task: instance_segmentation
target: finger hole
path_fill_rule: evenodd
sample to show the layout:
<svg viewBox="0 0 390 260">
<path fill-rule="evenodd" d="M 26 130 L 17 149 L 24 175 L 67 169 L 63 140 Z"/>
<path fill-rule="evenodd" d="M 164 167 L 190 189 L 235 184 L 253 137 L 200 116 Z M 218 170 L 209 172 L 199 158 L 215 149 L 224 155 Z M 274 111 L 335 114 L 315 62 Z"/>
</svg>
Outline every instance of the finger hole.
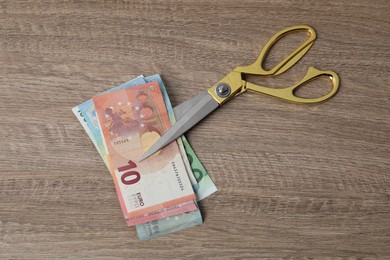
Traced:
<svg viewBox="0 0 390 260">
<path fill-rule="evenodd" d="M 302 44 L 308 40 L 310 36 L 307 30 L 297 30 L 286 34 L 280 37 L 271 47 L 266 54 L 262 65 L 264 69 L 268 71 L 274 68 L 289 55 L 299 48 Z"/>
<path fill-rule="evenodd" d="M 305 83 L 304 83 L 298 87 L 293 91 L 294 96 L 304 98 L 319 98 L 325 96 L 331 92 L 332 88 L 332 81 L 329 77 L 324 75 L 325 76 L 319 76 Z"/>
</svg>

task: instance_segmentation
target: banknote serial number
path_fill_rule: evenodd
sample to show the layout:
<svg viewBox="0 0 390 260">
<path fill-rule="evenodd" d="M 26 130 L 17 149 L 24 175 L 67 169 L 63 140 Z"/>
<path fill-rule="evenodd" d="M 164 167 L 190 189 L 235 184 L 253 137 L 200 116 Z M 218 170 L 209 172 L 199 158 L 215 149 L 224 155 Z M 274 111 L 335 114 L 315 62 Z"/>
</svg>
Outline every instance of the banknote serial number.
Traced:
<svg viewBox="0 0 390 260">
<path fill-rule="evenodd" d="M 181 178 L 179 174 L 179 172 L 176 166 L 175 162 L 171 162 L 173 169 L 176 178 L 178 183 L 181 190 L 182 191 L 184 190 L 184 186 L 182 182 Z"/>
<path fill-rule="evenodd" d="M 133 169 L 137 167 L 136 163 L 132 162 L 134 161 L 129 160 L 127 165 L 123 166 L 118 168 L 118 172 L 120 173 L 121 177 L 121 182 L 125 185 L 131 185 L 136 183 L 140 181 L 141 176 L 139 172 L 134 170 Z"/>
<path fill-rule="evenodd" d="M 126 137 L 126 138 L 116 141 L 113 142 L 115 143 L 113 144 L 118 145 L 130 142 L 129 138 Z"/>
</svg>

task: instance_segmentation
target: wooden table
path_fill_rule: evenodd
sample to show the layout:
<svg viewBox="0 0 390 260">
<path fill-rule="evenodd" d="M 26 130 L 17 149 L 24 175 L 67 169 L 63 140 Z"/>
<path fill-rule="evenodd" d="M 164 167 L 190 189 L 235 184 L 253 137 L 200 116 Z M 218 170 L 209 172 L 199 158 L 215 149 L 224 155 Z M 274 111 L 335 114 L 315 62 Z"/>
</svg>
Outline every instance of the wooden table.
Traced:
<svg viewBox="0 0 390 260">
<path fill-rule="evenodd" d="M 390 116 L 389 1 L 229 1 L 62 1 L 0 1 L 0 206 L 0 259 L 132 259 L 191 258 L 195 259 L 292 258 L 390 258 Z M 307 23 L 316 29 L 318 38 L 313 47 L 292 71 L 275 79 L 264 78 L 259 81 L 271 86 L 288 86 L 301 79 L 309 66 L 337 71 L 341 79 L 340 91 L 332 100 L 318 105 L 304 105 L 292 104 L 268 97 L 249 93 L 239 96 L 214 113 L 188 133 L 188 138 L 218 188 L 218 192 L 200 203 L 205 223 L 199 226 L 146 242 L 138 241 L 134 228 L 126 228 L 111 177 L 88 137 L 71 111 L 72 107 L 105 90 L 125 82 L 138 75 L 162 74 L 174 106 L 212 85 L 236 66 L 249 64 L 256 58 L 260 49 L 273 34 L 285 27 Z M 295 47 L 297 39 L 280 42 L 279 50 L 270 55 L 267 66 L 274 64 Z"/>
</svg>

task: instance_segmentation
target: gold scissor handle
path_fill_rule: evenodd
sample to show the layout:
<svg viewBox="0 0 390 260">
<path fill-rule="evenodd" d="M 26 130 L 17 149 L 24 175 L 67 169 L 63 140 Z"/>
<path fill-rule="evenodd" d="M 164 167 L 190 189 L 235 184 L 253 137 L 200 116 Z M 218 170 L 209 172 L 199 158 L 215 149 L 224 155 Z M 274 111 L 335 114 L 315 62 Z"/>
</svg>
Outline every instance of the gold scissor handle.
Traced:
<svg viewBox="0 0 390 260">
<path fill-rule="evenodd" d="M 210 95 L 220 104 L 224 103 L 231 98 L 247 90 L 251 90 L 257 92 L 266 94 L 290 101 L 301 103 L 314 103 L 324 101 L 330 98 L 337 92 L 339 85 L 339 77 L 335 72 L 329 71 L 323 71 L 310 67 L 303 79 L 293 86 L 285 88 L 270 88 L 258 85 L 242 80 L 242 74 L 250 74 L 264 76 L 275 76 L 280 74 L 291 68 L 294 65 L 304 56 L 313 44 L 316 38 L 316 33 L 312 27 L 305 25 L 300 25 L 287 28 L 274 35 L 265 45 L 256 61 L 252 64 L 248 66 L 240 66 L 235 69 L 224 78 L 208 90 Z M 269 51 L 278 40 L 290 33 L 304 30 L 309 33 L 309 38 L 294 51 L 285 58 L 274 67 L 269 70 L 264 69 L 263 66 L 264 61 Z M 295 91 L 303 85 L 322 76 L 328 77 L 331 80 L 332 88 L 329 93 L 323 96 L 315 98 L 307 98 L 296 96 Z M 231 89 L 230 95 L 221 97 L 217 95 L 216 88 L 221 84 L 228 84 Z"/>
<path fill-rule="evenodd" d="M 246 89 L 257 92 L 262 93 L 289 101 L 301 103 L 315 103 L 324 101 L 330 98 L 335 95 L 338 90 L 339 84 L 339 77 L 335 72 L 331 71 L 323 71 L 310 67 L 302 80 L 296 84 L 290 87 L 282 88 L 271 88 L 258 85 L 248 82 L 246 82 Z M 326 76 L 331 80 L 332 86 L 331 90 L 323 96 L 315 98 L 308 98 L 300 97 L 295 95 L 295 91 L 299 88 L 305 84 L 322 76 Z"/>
<path fill-rule="evenodd" d="M 316 38 L 316 34 L 313 28 L 309 26 L 305 25 L 300 25 L 287 28 L 279 32 L 272 37 L 266 44 L 262 50 L 256 61 L 252 64 L 247 66 L 239 66 L 234 70 L 240 72 L 247 74 L 262 75 L 262 76 L 273 75 L 275 76 L 280 74 L 291 68 L 293 65 L 303 57 L 313 44 Z M 280 39 L 288 34 L 298 31 L 307 31 L 309 34 L 309 38 L 302 44 L 293 52 L 276 65 L 276 66 L 269 70 L 264 69 L 263 66 L 264 61 L 268 53 L 274 44 Z"/>
</svg>

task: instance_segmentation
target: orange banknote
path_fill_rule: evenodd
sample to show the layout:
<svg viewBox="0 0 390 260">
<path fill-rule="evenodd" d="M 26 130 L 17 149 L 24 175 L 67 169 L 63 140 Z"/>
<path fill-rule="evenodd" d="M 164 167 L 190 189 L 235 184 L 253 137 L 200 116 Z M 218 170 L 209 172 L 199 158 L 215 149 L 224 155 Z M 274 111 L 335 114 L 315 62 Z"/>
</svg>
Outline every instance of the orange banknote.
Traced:
<svg viewBox="0 0 390 260">
<path fill-rule="evenodd" d="M 170 126 L 170 122 L 159 86 L 157 82 L 149 83 L 97 96 L 93 99 L 107 154 L 111 173 L 115 183 L 122 208 L 128 219 L 135 218 L 156 211 L 195 200 L 195 196 L 176 142 L 172 143 L 151 157 L 141 162 L 138 161 L 143 154 Z"/>
</svg>

